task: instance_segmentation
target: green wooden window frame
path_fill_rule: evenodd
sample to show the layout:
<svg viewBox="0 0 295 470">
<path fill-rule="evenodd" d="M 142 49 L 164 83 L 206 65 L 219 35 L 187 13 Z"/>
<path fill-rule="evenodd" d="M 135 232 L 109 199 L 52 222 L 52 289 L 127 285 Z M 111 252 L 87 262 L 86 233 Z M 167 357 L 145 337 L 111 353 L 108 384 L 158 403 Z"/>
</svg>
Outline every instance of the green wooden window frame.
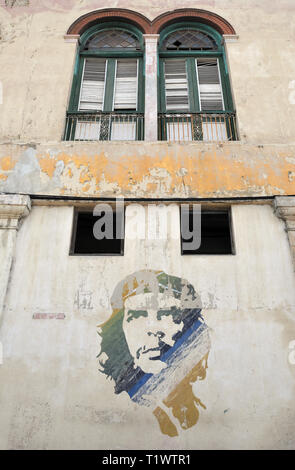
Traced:
<svg viewBox="0 0 295 470">
<path fill-rule="evenodd" d="M 196 66 L 196 59 L 201 58 L 216 58 L 218 62 L 224 103 L 224 109 L 221 113 L 230 113 L 234 112 L 229 76 L 222 36 L 210 26 L 204 24 L 192 22 L 185 22 L 171 25 L 164 29 L 160 35 L 159 48 L 159 75 L 158 98 L 158 113 L 181 113 L 181 111 L 166 110 L 166 99 L 164 63 L 166 58 L 178 58 L 185 59 L 188 83 L 189 107 L 188 113 L 195 113 L 202 112 L 200 108 L 198 85 Z M 186 29 L 193 29 L 203 32 L 212 37 L 217 45 L 217 49 L 213 51 L 167 51 L 161 50 L 164 42 L 168 35 L 178 30 L 183 30 Z M 203 112 L 206 113 L 205 109 Z"/>
<path fill-rule="evenodd" d="M 68 110 L 69 113 L 73 113 L 78 112 L 80 92 L 82 80 L 84 64 L 85 59 L 90 58 L 107 58 L 106 70 L 104 101 L 103 112 L 113 112 L 117 114 L 122 113 L 126 114 L 131 113 L 144 113 L 144 47 L 142 34 L 139 29 L 129 24 L 118 22 L 109 22 L 102 24 L 93 26 L 83 33 L 80 39 L 79 47 L 76 58 L 72 86 Z M 138 60 L 138 76 L 137 99 L 137 110 L 113 111 L 113 102 L 116 59 L 133 58 Z M 137 37 L 141 47 L 141 51 L 129 51 L 125 49 L 113 51 L 109 50 L 104 51 L 100 50 L 85 50 L 85 46 L 92 36 L 103 30 L 113 30 L 113 29 L 131 32 Z"/>
</svg>

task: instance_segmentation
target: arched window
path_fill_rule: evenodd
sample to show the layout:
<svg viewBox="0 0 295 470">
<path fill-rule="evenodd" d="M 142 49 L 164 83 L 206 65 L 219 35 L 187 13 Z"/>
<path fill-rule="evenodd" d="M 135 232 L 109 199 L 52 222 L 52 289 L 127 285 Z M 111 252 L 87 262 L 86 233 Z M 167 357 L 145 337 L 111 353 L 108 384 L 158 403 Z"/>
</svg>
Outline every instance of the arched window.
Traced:
<svg viewBox="0 0 295 470">
<path fill-rule="evenodd" d="M 93 26 L 86 30 L 81 37 L 74 77 L 66 128 L 66 140 L 143 140 L 143 133 L 144 90 L 143 81 L 143 52 L 144 48 L 142 34 L 136 27 L 129 24 L 108 22 Z"/>
<path fill-rule="evenodd" d="M 236 140 L 235 118 L 222 36 L 215 30 L 211 26 L 199 23 L 189 22 L 168 26 L 161 32 L 159 45 L 160 69 L 159 104 L 160 111 L 159 122 L 160 139 L 165 140 L 204 140 L 208 141 L 221 140 Z"/>
</svg>

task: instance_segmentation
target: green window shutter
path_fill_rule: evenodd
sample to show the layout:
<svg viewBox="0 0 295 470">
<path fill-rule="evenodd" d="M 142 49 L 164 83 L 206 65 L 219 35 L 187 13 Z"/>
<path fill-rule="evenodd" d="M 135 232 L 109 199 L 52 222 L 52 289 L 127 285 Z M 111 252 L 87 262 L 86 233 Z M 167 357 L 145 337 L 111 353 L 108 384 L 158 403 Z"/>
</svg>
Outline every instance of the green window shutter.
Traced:
<svg viewBox="0 0 295 470">
<path fill-rule="evenodd" d="M 164 62 L 165 88 L 166 100 L 166 111 L 189 111 L 189 98 L 188 81 L 186 65 L 186 59 L 166 59 Z"/>
<path fill-rule="evenodd" d="M 78 110 L 88 110 L 99 111 L 103 109 L 104 94 L 105 82 L 106 59 L 94 58 L 87 58 L 85 60 L 80 92 L 79 105 Z"/>
<path fill-rule="evenodd" d="M 138 75 L 138 63 L 137 59 L 118 59 L 116 62 L 116 72 L 114 90 L 114 110 L 121 110 L 119 109 L 128 110 L 137 110 L 137 97 Z"/>
<path fill-rule="evenodd" d="M 218 62 L 218 58 L 197 58 L 196 61 L 196 66 L 199 90 L 199 94 L 200 106 L 201 111 L 213 111 L 224 110 L 224 104 Z"/>
</svg>

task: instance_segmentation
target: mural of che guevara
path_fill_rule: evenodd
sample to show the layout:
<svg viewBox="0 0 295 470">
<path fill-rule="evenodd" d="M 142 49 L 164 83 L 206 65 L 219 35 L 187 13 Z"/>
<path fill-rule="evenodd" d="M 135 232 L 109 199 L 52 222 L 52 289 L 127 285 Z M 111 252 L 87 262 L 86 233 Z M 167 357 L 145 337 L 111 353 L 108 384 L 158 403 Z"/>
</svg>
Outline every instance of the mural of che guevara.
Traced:
<svg viewBox="0 0 295 470">
<path fill-rule="evenodd" d="M 183 430 L 190 428 L 198 422 L 200 407 L 206 409 L 205 405 L 193 394 L 192 385 L 196 380 L 205 380 L 210 345 L 209 330 L 201 315 L 200 301 L 193 287 L 187 280 L 167 274 L 162 271 L 142 270 L 129 275 L 116 286 L 111 299 L 112 315 L 104 324 L 100 325 L 101 349 L 98 358 L 101 372 L 114 381 L 115 393 L 127 392 L 131 399 L 140 405 L 151 407 L 163 433 L 172 437 L 178 435 Z"/>
</svg>

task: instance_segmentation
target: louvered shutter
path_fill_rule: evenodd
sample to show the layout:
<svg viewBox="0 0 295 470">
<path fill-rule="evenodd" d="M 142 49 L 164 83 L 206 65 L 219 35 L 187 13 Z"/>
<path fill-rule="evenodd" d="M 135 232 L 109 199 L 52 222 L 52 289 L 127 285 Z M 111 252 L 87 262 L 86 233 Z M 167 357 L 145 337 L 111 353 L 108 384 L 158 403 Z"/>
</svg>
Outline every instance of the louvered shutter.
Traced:
<svg viewBox="0 0 295 470">
<path fill-rule="evenodd" d="M 125 109 L 130 109 L 137 110 L 137 86 L 138 68 L 136 59 L 123 59 L 121 60 L 117 60 L 116 69 L 115 87 L 114 96 L 114 110 Z"/>
<path fill-rule="evenodd" d="M 79 110 L 90 110 L 99 111 L 103 109 L 105 79 L 106 59 L 92 58 L 88 58 L 85 60 L 83 76 L 81 87 L 79 106 Z"/>
<path fill-rule="evenodd" d="M 165 71 L 165 83 L 166 105 L 166 111 L 174 110 L 189 111 L 189 105 L 188 84 L 186 66 L 186 59 L 168 59 L 164 61 Z"/>
<path fill-rule="evenodd" d="M 200 105 L 201 111 L 211 111 L 224 110 L 224 107 L 220 77 L 217 59 L 196 59 L 197 73 L 199 89 Z"/>
</svg>

